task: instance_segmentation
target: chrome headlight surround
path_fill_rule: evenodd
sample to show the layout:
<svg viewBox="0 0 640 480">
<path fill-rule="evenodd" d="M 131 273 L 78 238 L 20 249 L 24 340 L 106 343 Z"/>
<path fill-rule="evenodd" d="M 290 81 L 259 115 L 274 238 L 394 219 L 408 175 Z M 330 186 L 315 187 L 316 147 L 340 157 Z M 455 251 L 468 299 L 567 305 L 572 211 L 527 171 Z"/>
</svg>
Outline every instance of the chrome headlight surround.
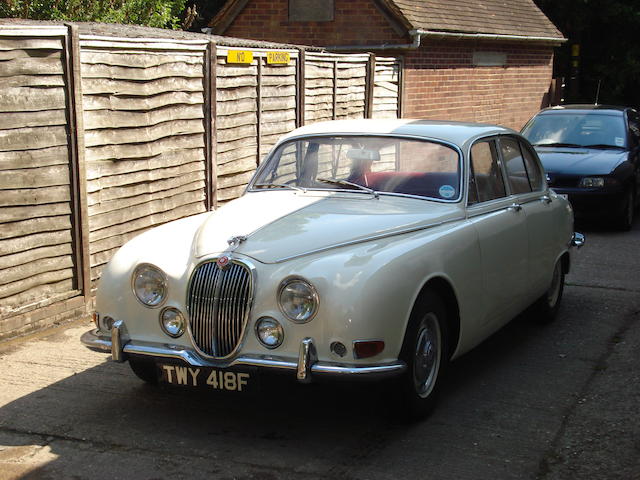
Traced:
<svg viewBox="0 0 640 480">
<path fill-rule="evenodd" d="M 177 338 L 183 335 L 186 330 L 186 320 L 181 311 L 174 307 L 167 307 L 162 310 L 159 316 L 160 325 L 164 333 L 173 338 Z"/>
<path fill-rule="evenodd" d="M 296 323 L 305 323 L 311 321 L 315 316 L 318 310 L 319 302 L 319 298 L 315 287 L 308 281 L 300 277 L 290 277 L 281 282 L 279 287 L 277 297 L 279 307 L 281 311 L 287 318 Z"/>
<path fill-rule="evenodd" d="M 166 274 L 159 268 L 150 264 L 144 263 L 137 266 L 132 273 L 131 282 L 134 295 L 144 306 L 151 308 L 156 308 L 163 304 L 167 297 L 168 285 Z"/>
</svg>

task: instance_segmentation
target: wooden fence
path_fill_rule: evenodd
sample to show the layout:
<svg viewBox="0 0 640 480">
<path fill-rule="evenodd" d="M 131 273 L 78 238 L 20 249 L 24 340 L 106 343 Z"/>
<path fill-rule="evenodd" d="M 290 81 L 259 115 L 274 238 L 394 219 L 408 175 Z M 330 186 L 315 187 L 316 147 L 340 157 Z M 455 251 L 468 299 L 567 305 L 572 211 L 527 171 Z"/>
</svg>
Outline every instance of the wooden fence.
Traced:
<svg viewBox="0 0 640 480">
<path fill-rule="evenodd" d="M 329 119 L 400 116 L 401 62 L 394 58 L 377 58 L 371 54 L 337 55 L 305 49 L 194 34 L 172 39 L 172 32 L 158 31 L 147 37 L 95 33 L 83 25 L 38 25 L 0 25 L 0 340 L 86 314 L 92 302 L 92 294 L 105 264 L 122 244 L 147 229 L 172 220 L 216 208 L 220 204 L 240 196 L 258 164 L 280 136 L 303 124 Z M 272 61 L 273 52 L 278 52 L 279 61 Z M 237 61 L 238 51 L 246 58 Z"/>
</svg>

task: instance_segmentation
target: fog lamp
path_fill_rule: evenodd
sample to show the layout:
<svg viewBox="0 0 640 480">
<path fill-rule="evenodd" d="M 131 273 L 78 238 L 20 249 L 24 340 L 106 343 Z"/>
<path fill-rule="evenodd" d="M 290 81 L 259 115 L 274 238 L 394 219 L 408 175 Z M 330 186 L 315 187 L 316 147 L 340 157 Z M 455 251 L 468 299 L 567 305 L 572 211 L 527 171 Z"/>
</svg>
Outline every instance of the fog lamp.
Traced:
<svg viewBox="0 0 640 480">
<path fill-rule="evenodd" d="M 282 327 L 278 321 L 270 317 L 261 317 L 256 323 L 256 335 L 261 344 L 267 348 L 272 349 L 276 348 L 282 344 L 284 337 L 284 332 Z"/>
<path fill-rule="evenodd" d="M 181 312 L 177 308 L 169 307 L 162 310 L 160 317 L 160 323 L 163 330 L 166 334 L 174 338 L 180 337 L 185 332 L 185 319 Z"/>
<path fill-rule="evenodd" d="M 336 341 L 337 342 L 332 342 L 330 346 L 330 350 L 335 354 L 341 357 L 345 356 L 347 352 L 347 348 L 346 347 L 343 343 Z"/>
<path fill-rule="evenodd" d="M 114 323 L 114 319 L 108 316 L 104 316 L 101 321 L 103 327 L 105 331 L 111 331 L 112 328 Z"/>
</svg>

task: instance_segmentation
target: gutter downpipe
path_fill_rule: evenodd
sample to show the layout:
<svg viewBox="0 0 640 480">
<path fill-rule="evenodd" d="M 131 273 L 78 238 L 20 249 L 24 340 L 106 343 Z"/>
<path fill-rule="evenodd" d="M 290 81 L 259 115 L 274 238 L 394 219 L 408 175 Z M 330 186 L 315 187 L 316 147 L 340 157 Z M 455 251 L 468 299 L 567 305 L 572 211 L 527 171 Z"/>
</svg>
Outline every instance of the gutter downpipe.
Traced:
<svg viewBox="0 0 640 480">
<path fill-rule="evenodd" d="M 485 34 L 481 33 L 460 33 L 431 31 L 416 29 L 408 32 L 411 37 L 413 37 L 413 42 L 408 44 L 392 44 L 370 45 L 341 45 L 324 47 L 330 51 L 338 51 L 361 50 L 367 51 L 380 50 L 411 50 L 419 48 L 423 37 L 439 39 L 472 40 L 488 40 L 519 41 L 526 41 L 553 44 L 561 44 L 566 42 L 567 38 L 525 36 L 519 35 Z"/>
</svg>

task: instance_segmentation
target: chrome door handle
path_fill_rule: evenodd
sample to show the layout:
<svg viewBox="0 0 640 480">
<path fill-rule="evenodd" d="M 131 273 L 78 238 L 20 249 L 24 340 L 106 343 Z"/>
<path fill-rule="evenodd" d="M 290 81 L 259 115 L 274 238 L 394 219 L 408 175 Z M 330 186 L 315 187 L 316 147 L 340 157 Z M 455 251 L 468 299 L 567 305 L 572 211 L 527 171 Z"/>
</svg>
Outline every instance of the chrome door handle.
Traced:
<svg viewBox="0 0 640 480">
<path fill-rule="evenodd" d="M 518 212 L 522 210 L 522 205 L 521 205 L 517 203 L 514 203 L 508 207 L 508 210 L 512 210 L 513 211 Z"/>
</svg>

